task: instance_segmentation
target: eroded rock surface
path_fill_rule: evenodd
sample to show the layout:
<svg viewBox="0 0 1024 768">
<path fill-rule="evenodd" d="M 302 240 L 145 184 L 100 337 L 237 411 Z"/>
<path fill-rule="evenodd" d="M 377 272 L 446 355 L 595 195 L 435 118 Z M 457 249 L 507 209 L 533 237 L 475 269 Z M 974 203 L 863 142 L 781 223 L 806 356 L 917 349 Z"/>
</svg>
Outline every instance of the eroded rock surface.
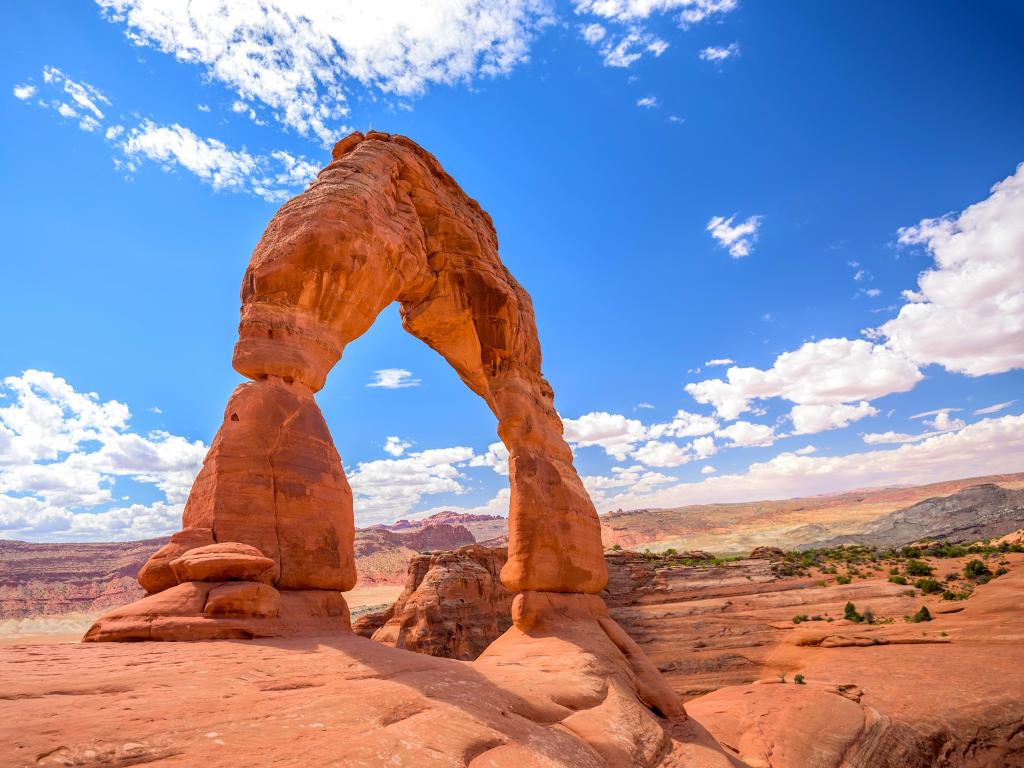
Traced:
<svg viewBox="0 0 1024 768">
<path fill-rule="evenodd" d="M 355 631 L 385 645 L 437 656 L 467 660 L 476 659 L 489 644 L 510 627 L 513 595 L 500 583 L 500 572 L 507 559 L 506 550 L 472 545 L 449 552 L 417 556 L 410 561 L 407 582 L 402 594 L 391 608 L 382 614 L 361 617 L 353 626 Z"/>
</svg>

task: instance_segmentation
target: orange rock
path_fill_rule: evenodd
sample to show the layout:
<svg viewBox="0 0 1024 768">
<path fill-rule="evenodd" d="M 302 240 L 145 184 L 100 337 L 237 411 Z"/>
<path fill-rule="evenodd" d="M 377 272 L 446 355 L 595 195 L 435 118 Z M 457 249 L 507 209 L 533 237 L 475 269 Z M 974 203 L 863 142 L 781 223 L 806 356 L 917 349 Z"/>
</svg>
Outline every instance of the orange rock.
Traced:
<svg viewBox="0 0 1024 768">
<path fill-rule="evenodd" d="M 170 562 L 178 558 L 187 551 L 214 543 L 213 532 L 208 528 L 185 528 L 171 536 L 169 542 L 152 555 L 139 571 L 138 578 L 139 583 L 147 593 L 153 594 L 178 585 L 178 580 L 170 566 Z"/>
<path fill-rule="evenodd" d="M 170 567 L 180 583 L 195 581 L 255 581 L 269 578 L 269 572 L 274 566 L 274 561 L 263 556 L 257 548 L 244 544 L 232 543 L 210 545 L 190 550 L 178 558 L 170 562 Z"/>
<path fill-rule="evenodd" d="M 309 388 L 276 378 L 239 385 L 230 399 L 224 419 L 191 492 L 183 516 L 184 526 L 212 528 L 216 540 L 250 544 L 275 561 L 274 582 L 279 589 L 352 589 L 356 579 L 353 550 L 354 529 L 351 493 L 329 431 Z"/>
<path fill-rule="evenodd" d="M 530 297 L 501 264 L 491 218 L 445 173 L 435 158 L 405 137 L 376 133 L 351 135 L 337 145 L 333 160 L 303 194 L 285 204 L 273 218 L 256 248 L 243 281 L 241 319 L 233 363 L 248 378 L 292 381 L 318 391 L 348 343 L 363 334 L 387 305 L 399 301 L 405 328 L 444 356 L 468 386 L 485 400 L 498 418 L 498 433 L 509 449 L 511 493 L 509 559 L 502 578 L 508 589 L 598 593 L 606 581 L 597 514 L 576 473 L 553 402 L 553 392 L 540 371 L 541 355 Z M 211 449 L 209 485 L 220 483 L 218 454 L 226 447 L 216 443 Z M 251 466 L 250 482 L 266 481 L 268 469 Z"/>
<path fill-rule="evenodd" d="M 265 618 L 275 618 L 280 612 L 280 593 L 269 585 L 257 582 L 243 581 L 224 585 L 214 588 L 209 593 L 202 613 L 208 617 L 240 617 L 251 616 Z"/>
</svg>

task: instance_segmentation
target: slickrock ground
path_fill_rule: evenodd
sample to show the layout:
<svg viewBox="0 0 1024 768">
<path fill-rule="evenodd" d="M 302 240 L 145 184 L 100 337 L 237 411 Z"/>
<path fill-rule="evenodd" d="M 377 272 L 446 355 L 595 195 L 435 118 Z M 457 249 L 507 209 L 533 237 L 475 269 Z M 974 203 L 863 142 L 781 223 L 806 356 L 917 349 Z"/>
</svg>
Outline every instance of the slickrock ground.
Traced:
<svg viewBox="0 0 1024 768">
<path fill-rule="evenodd" d="M 601 636 L 588 631 L 587 636 L 517 638 L 492 651 L 491 659 L 470 664 L 389 648 L 354 635 L 302 640 L 29 646 L 0 648 L 0 764 L 14 766 L 60 765 L 115 766 L 154 763 L 164 766 L 314 765 L 373 766 L 564 766 L 601 768 L 608 765 L 740 766 L 693 720 L 666 728 L 623 692 L 621 672 L 591 653 L 589 643 Z"/>
</svg>

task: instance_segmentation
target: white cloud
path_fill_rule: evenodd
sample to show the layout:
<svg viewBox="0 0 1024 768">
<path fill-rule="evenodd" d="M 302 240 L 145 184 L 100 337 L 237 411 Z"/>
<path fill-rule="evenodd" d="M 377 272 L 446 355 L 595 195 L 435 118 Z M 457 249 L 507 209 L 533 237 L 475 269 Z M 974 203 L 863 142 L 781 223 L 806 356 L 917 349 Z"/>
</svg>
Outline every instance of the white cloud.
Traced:
<svg viewBox="0 0 1024 768">
<path fill-rule="evenodd" d="M 145 119 L 139 126 L 128 131 L 119 145 L 124 158 L 120 166 L 129 171 L 135 171 L 143 160 L 158 162 L 167 170 L 177 166 L 185 169 L 216 190 L 246 191 L 270 201 L 278 201 L 289 198 L 296 188 L 303 186 L 315 177 L 318 167 L 302 158 L 296 158 L 284 151 L 275 151 L 267 155 L 254 155 L 244 150 L 232 150 L 219 140 L 199 137 L 189 129 L 177 124 L 164 126 Z"/>
<path fill-rule="evenodd" d="M 709 222 L 706 228 L 721 247 L 727 248 L 732 258 L 741 258 L 749 255 L 753 244 L 757 238 L 759 228 L 762 217 L 758 215 L 750 216 L 744 221 L 733 226 L 735 215 L 726 218 L 721 216 L 714 216 Z"/>
<path fill-rule="evenodd" d="M 867 402 L 863 400 L 856 404 L 829 404 L 797 405 L 792 408 L 789 415 L 794 427 L 794 434 L 813 434 L 832 429 L 843 428 L 855 421 L 871 416 L 877 415 L 878 411 Z"/>
<path fill-rule="evenodd" d="M 585 41 L 591 45 L 595 45 L 605 38 L 607 31 L 601 24 L 593 23 L 581 27 L 581 33 Z"/>
<path fill-rule="evenodd" d="M 659 438 L 667 436 L 676 437 L 695 437 L 712 433 L 718 428 L 718 423 L 713 417 L 692 413 L 680 408 L 670 422 L 653 424 L 648 428 L 647 433 L 650 437 Z"/>
<path fill-rule="evenodd" d="M 733 43 L 725 47 L 709 46 L 701 50 L 699 55 L 701 59 L 705 61 L 720 62 L 732 57 L 739 55 L 740 50 L 738 43 Z"/>
<path fill-rule="evenodd" d="M 917 413 L 908 417 L 911 419 L 923 419 L 941 414 L 960 411 L 961 408 L 947 407 Z"/>
<path fill-rule="evenodd" d="M 310 0 L 216 3 L 168 3 L 157 0 L 97 0 L 109 19 L 124 26 L 128 37 L 138 45 L 150 46 L 175 56 L 178 60 L 203 66 L 206 75 L 232 89 L 245 103 L 260 102 L 270 109 L 278 121 L 304 135 L 314 135 L 327 145 L 349 131 L 339 123 L 348 114 L 347 95 L 355 83 L 401 97 L 419 95 L 433 84 L 450 84 L 503 75 L 528 59 L 530 46 L 537 32 L 552 22 L 550 6 L 543 0 L 444 0 L 434 3 L 399 0 L 370 3 L 321 3 Z"/>
<path fill-rule="evenodd" d="M 284 201 L 315 178 L 320 166 L 283 151 L 255 154 L 243 149 L 231 149 L 217 139 L 201 137 L 180 124 L 160 125 L 144 118 L 136 127 L 127 129 L 122 125 L 110 125 L 104 129 L 104 115 L 98 104 L 111 104 L 110 100 L 97 88 L 89 83 L 73 81 L 57 68 L 48 66 L 43 69 L 44 88 L 53 91 L 59 90 L 71 96 L 79 108 L 60 100 L 38 101 L 39 106 L 54 110 L 62 117 L 79 120 L 78 126 L 81 130 L 102 135 L 116 152 L 115 166 L 131 174 L 138 170 L 143 162 L 155 162 L 165 171 L 183 168 L 214 189 L 251 193 L 271 202 Z M 86 109 L 90 114 L 81 114 L 80 109 Z"/>
<path fill-rule="evenodd" d="M 738 0 L 574 0 L 575 11 L 579 14 L 586 13 L 621 22 L 634 22 L 646 19 L 655 14 L 678 13 L 677 21 L 681 24 L 691 24 L 700 22 L 713 15 L 727 13 L 738 7 Z"/>
<path fill-rule="evenodd" d="M 930 427 L 937 432 L 941 432 L 960 429 L 966 424 L 964 420 L 950 416 L 948 411 L 943 411 L 936 414 L 934 418 L 922 420 L 924 424 Z"/>
<path fill-rule="evenodd" d="M 705 436 L 694 439 L 688 446 L 695 454 L 695 458 L 700 459 L 707 458 L 716 454 L 718 450 L 713 438 L 709 436 Z"/>
<path fill-rule="evenodd" d="M 129 431 L 130 411 L 125 404 L 113 400 L 101 401 L 95 393 L 79 393 L 63 379 L 45 371 L 29 370 L 20 375 L 4 378 L 0 391 L 13 397 L 11 404 L 0 409 L 0 537 L 64 540 L 82 538 L 126 539 L 169 533 L 180 521 L 181 507 L 208 448 L 200 441 L 193 441 L 159 430 L 143 435 Z M 165 498 L 151 503 L 113 507 L 115 483 L 120 476 L 157 489 Z"/>
<path fill-rule="evenodd" d="M 37 92 L 37 88 L 35 86 L 28 84 L 23 84 L 21 85 L 16 85 L 13 89 L 13 95 L 18 99 L 24 101 L 29 99 Z"/>
<path fill-rule="evenodd" d="M 403 458 L 360 462 L 348 478 L 354 494 L 354 502 L 357 522 L 361 525 L 390 521 L 407 514 L 426 496 L 447 493 L 461 494 L 467 491 L 460 468 L 465 465 L 474 457 L 473 449 L 466 447 L 453 447 L 415 452 Z"/>
<path fill-rule="evenodd" d="M 97 120 L 103 120 L 105 116 L 98 104 L 111 105 L 110 100 L 97 88 L 88 83 L 75 81 L 65 75 L 59 68 L 48 66 L 43 68 L 43 79 L 45 83 L 54 86 L 58 86 L 82 109 L 89 111 Z"/>
<path fill-rule="evenodd" d="M 637 102 L 637 106 L 644 108 L 651 108 L 659 106 L 658 99 L 653 96 L 648 96 L 640 98 Z"/>
<path fill-rule="evenodd" d="M 647 402 L 639 402 L 635 407 L 635 409 L 653 409 L 656 407 L 652 404 Z"/>
<path fill-rule="evenodd" d="M 752 464 L 742 473 L 717 475 L 698 482 L 681 483 L 646 494 L 622 493 L 602 499 L 600 509 L 676 507 L 689 504 L 747 501 L 770 498 L 787 498 L 837 492 L 870 486 L 930 483 L 956 476 L 986 475 L 1019 471 L 1024 457 L 1024 414 L 980 421 L 956 431 L 930 437 L 916 443 L 883 450 L 875 450 L 838 456 L 811 456 L 784 452 L 767 461 Z"/>
<path fill-rule="evenodd" d="M 400 457 L 406 450 L 412 446 L 412 443 L 403 440 L 397 436 L 388 436 L 382 449 L 390 455 L 396 457 Z"/>
<path fill-rule="evenodd" d="M 728 440 L 730 446 L 752 447 L 757 446 L 771 446 L 777 437 L 771 425 L 758 424 L 740 420 L 716 431 L 715 436 Z"/>
<path fill-rule="evenodd" d="M 729 358 L 717 358 L 706 361 L 704 364 L 705 367 L 724 366 L 733 364 L 735 362 Z"/>
<path fill-rule="evenodd" d="M 808 445 L 794 451 L 795 454 L 800 455 L 807 455 L 815 453 L 818 449 L 812 445 Z"/>
<path fill-rule="evenodd" d="M 657 58 L 669 48 L 668 43 L 652 34 L 643 31 L 633 27 L 625 34 L 618 37 L 603 34 L 592 41 L 584 35 L 586 40 L 597 47 L 606 67 L 627 68 L 643 57 L 644 53 L 653 53 Z"/>
<path fill-rule="evenodd" d="M 199 104 L 198 103 L 197 108 L 200 112 L 208 113 L 212 110 L 211 109 L 208 105 L 204 104 Z"/>
<path fill-rule="evenodd" d="M 713 405 L 721 418 L 734 419 L 751 408 L 751 400 L 780 397 L 800 405 L 835 405 L 873 399 L 892 393 L 910 390 L 923 377 L 916 366 L 902 355 L 885 346 L 873 344 L 869 341 L 838 338 L 807 342 L 795 351 L 782 353 L 768 370 L 734 367 L 727 369 L 726 380 L 713 379 L 687 385 L 685 389 L 700 403 Z"/>
<path fill-rule="evenodd" d="M 708 475 L 717 473 L 718 471 L 716 468 L 710 465 L 705 465 L 707 466 L 702 467 L 701 472 L 702 475 Z"/>
<path fill-rule="evenodd" d="M 977 409 L 973 411 L 973 415 L 985 415 L 995 413 L 1005 409 L 1017 402 L 1016 400 L 1010 400 L 989 406 Z"/>
<path fill-rule="evenodd" d="M 607 492 L 617 490 L 621 493 L 625 492 L 638 494 L 647 493 L 661 486 L 677 482 L 677 478 L 647 469 L 639 465 L 628 467 L 612 467 L 610 475 L 598 476 L 583 476 L 581 480 L 597 506 L 603 502 Z"/>
<path fill-rule="evenodd" d="M 899 230 L 899 243 L 924 246 L 934 257 L 935 266 L 919 275 L 918 290 L 904 293 L 908 301 L 896 317 L 871 332 L 876 338 L 886 338 L 888 345 L 921 365 L 937 363 L 949 371 L 974 376 L 996 373 L 1024 367 L 1024 164 L 1019 165 L 1014 174 L 993 186 L 989 197 L 956 215 L 923 220 L 917 225 Z"/>
<path fill-rule="evenodd" d="M 649 466 L 667 468 L 680 466 L 692 460 L 693 456 L 683 447 L 674 442 L 653 440 L 645 443 L 630 454 L 643 464 Z"/>
<path fill-rule="evenodd" d="M 395 389 L 419 386 L 421 384 L 421 380 L 412 377 L 412 372 L 404 369 L 395 368 L 393 369 L 383 369 L 375 371 L 373 380 L 365 385 L 368 387 L 375 388 Z"/>
<path fill-rule="evenodd" d="M 575 419 L 563 419 L 565 440 L 580 447 L 599 446 L 609 455 L 621 461 L 633 450 L 635 444 L 645 439 L 646 431 L 641 422 L 621 415 L 604 412 L 592 412 Z"/>
<path fill-rule="evenodd" d="M 469 465 L 475 467 L 487 466 L 491 468 L 498 474 L 507 476 L 509 473 L 509 452 L 505 445 L 501 442 L 497 442 L 489 445 L 486 453 L 482 455 L 477 455 L 472 458 Z"/>
<path fill-rule="evenodd" d="M 685 122 L 685 118 L 675 115 L 671 115 L 667 118 L 670 123 L 680 124 Z"/>
</svg>

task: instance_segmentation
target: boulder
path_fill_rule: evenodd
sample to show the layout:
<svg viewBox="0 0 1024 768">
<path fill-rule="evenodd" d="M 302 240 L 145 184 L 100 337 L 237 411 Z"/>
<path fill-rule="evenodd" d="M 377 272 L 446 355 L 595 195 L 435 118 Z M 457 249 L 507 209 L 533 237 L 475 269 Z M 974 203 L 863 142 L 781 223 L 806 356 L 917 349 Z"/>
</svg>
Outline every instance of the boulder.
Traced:
<svg viewBox="0 0 1024 768">
<path fill-rule="evenodd" d="M 208 528 L 185 528 L 171 536 L 170 541 L 153 554 L 138 572 L 138 583 L 151 595 L 177 585 L 179 581 L 169 564 L 190 550 L 214 544 L 213 531 Z"/>
<path fill-rule="evenodd" d="M 280 593 L 269 585 L 257 582 L 241 581 L 216 587 L 209 592 L 203 611 L 205 617 L 242 617 L 249 616 L 265 618 L 275 618 L 280 612 Z"/>
<path fill-rule="evenodd" d="M 257 548 L 244 544 L 230 542 L 209 545 L 189 550 L 176 559 L 170 562 L 170 567 L 179 583 L 194 581 L 261 581 L 270 582 L 274 561 L 266 557 Z"/>
</svg>

